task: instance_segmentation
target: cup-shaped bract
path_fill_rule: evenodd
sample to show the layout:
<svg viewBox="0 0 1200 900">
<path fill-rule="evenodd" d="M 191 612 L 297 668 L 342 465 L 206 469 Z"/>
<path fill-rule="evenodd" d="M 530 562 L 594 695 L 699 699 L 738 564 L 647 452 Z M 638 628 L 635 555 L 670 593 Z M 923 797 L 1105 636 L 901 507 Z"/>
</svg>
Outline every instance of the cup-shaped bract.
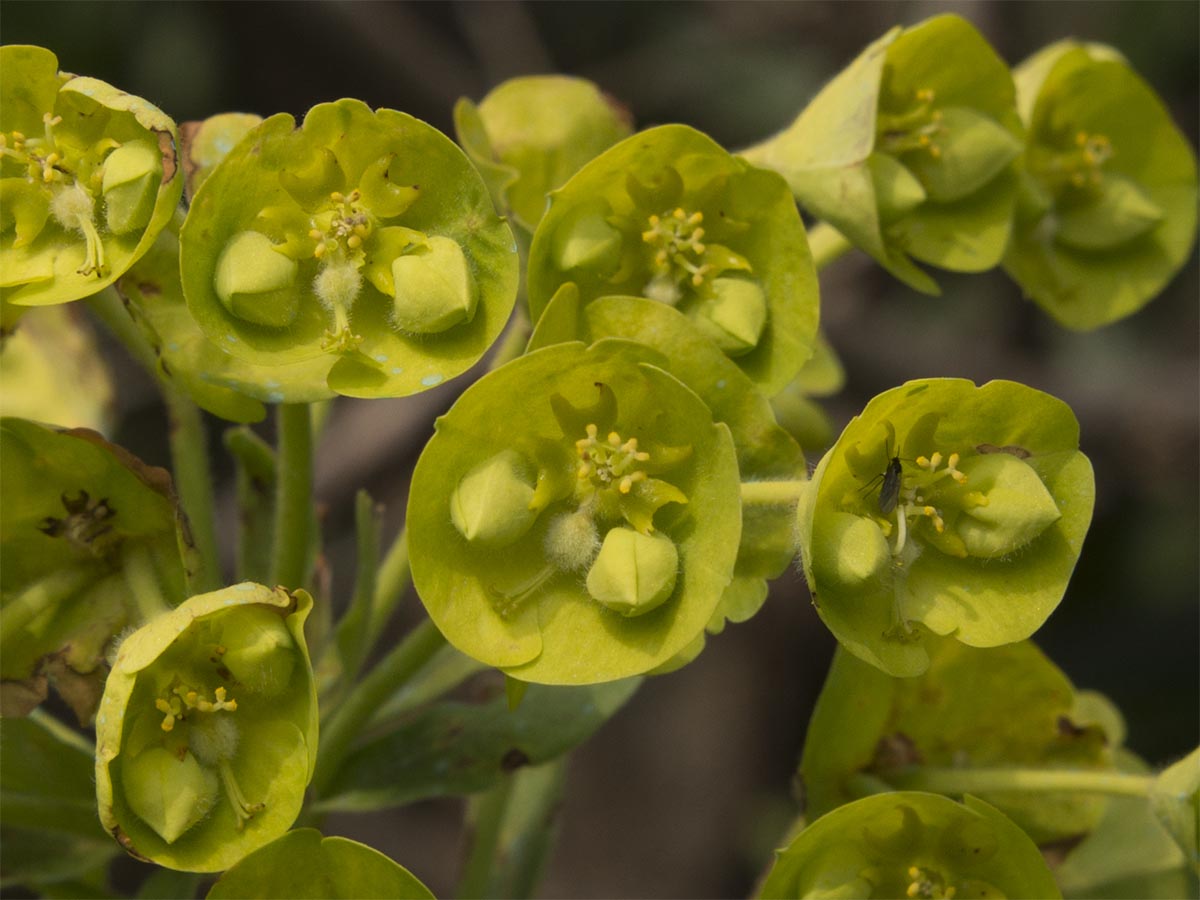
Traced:
<svg viewBox="0 0 1200 900">
<path fill-rule="evenodd" d="M 890 677 L 839 647 L 809 724 L 800 769 L 810 821 L 853 799 L 850 776 L 867 775 L 895 785 L 911 768 L 932 767 L 969 773 L 978 769 L 1114 771 L 1114 754 L 1124 735 L 1120 717 L 1099 694 L 1077 692 L 1067 677 L 1029 640 L 987 649 L 968 647 L 951 639 L 930 640 L 931 667 L 920 677 L 901 679 Z M 1039 845 L 1079 838 L 1097 826 L 1106 809 L 1106 797 L 1085 792 L 993 792 L 980 795 L 1019 825 Z"/>
<path fill-rule="evenodd" d="M 901 898 L 998 897 L 1044 900 L 1062 897 L 1052 874 L 1036 845 L 1018 826 L 988 804 L 969 795 L 961 804 L 940 795 L 917 792 L 892 792 L 863 798 L 829 813 L 807 827 L 778 856 L 759 893 L 759 898 Z"/>
<path fill-rule="evenodd" d="M 676 308 L 692 320 L 769 396 L 787 384 L 811 354 L 818 321 L 818 287 L 803 225 L 786 183 L 778 176 L 731 155 L 705 135 L 683 125 L 667 125 L 641 132 L 619 143 L 587 164 L 551 197 L 551 202 L 532 239 L 528 276 L 529 305 L 535 322 L 563 284 L 575 284 L 581 304 L 609 295 L 642 296 Z"/>
<path fill-rule="evenodd" d="M 302 626 L 313 605 L 307 593 L 244 583 L 192 598 L 137 630 L 122 642 L 109 675 L 97 719 L 96 784 L 101 822 L 129 853 L 169 868 L 201 872 L 221 871 L 288 831 L 298 814 L 316 758 L 317 714 L 315 686 Z"/>
<path fill-rule="evenodd" d="M 968 21 L 953 15 L 940 15 L 906 29 L 894 29 L 872 44 L 827 84 L 789 128 L 744 153 L 750 161 L 782 173 L 804 208 L 834 227 L 908 285 L 928 293 L 938 293 L 937 284 L 913 259 L 952 271 L 978 272 L 999 264 L 1008 241 L 1016 195 L 1015 165 L 1024 144 L 1011 73 L 982 35 Z"/>
<path fill-rule="evenodd" d="M 0 236 L 0 294 L 8 318 L 21 307 L 62 303 L 92 295 L 121 275 L 151 245 L 179 202 L 184 182 L 177 163 L 178 130 L 172 120 L 145 100 L 125 93 L 100 80 L 59 73 L 56 55 L 40 47 L 14 45 L 0 47 Z"/>
<path fill-rule="evenodd" d="M 585 349 L 582 344 L 561 344 L 535 351 L 489 374 L 469 388 L 442 419 L 416 466 L 408 507 L 409 541 L 414 583 L 433 621 L 457 649 L 522 681 L 556 684 L 601 683 L 651 671 L 700 637 L 732 579 L 741 526 L 737 461 L 729 432 L 688 388 L 652 363 L 660 360 L 652 351 L 627 341 L 605 340 Z"/>
<path fill-rule="evenodd" d="M 1004 259 L 1004 268 L 1026 294 L 1063 325 L 1080 330 L 1096 328 L 1132 314 L 1156 296 L 1187 259 L 1194 243 L 1197 213 L 1197 172 L 1195 154 L 1156 94 L 1114 49 L 1064 40 L 1041 50 L 1014 71 L 1021 111 L 1029 131 L 1012 242 Z"/>
<path fill-rule="evenodd" d="M 88 429 L 59 430 L 21 419 L 6 418 L 0 421 L 0 466 L 4 474 L 4 502 L 0 506 L 0 697 L 4 715 L 21 715 L 45 699 L 50 680 L 83 722 L 90 721 L 100 697 L 110 641 L 123 629 L 140 621 L 134 589 L 149 592 L 152 605 L 173 605 L 185 599 L 185 565 L 195 564 L 167 471 L 147 464 Z"/>
<path fill-rule="evenodd" d="M 463 97 L 453 109 L 458 139 L 487 182 L 499 210 L 511 211 L 513 220 L 531 234 L 546 209 L 548 193 L 564 184 L 581 166 L 630 134 L 632 130 L 628 113 L 586 79 L 557 75 L 538 75 L 509 79 L 490 91 L 478 105 Z"/>
<path fill-rule="evenodd" d="M 1094 481 L 1090 463 L 1079 450 L 1078 422 L 1065 402 L 1015 382 L 994 381 L 979 387 L 963 379 L 928 379 L 908 383 L 877 396 L 849 424 L 819 464 L 797 510 L 803 564 L 819 614 L 844 647 L 895 677 L 917 676 L 929 666 L 925 637 L 945 634 L 970 646 L 989 647 L 1026 639 L 1041 625 L 1061 600 L 1092 516 Z"/>
<path fill-rule="evenodd" d="M 187 305 L 205 334 L 222 349 L 248 362 L 269 367 L 320 359 L 326 366 L 328 388 L 337 393 L 360 397 L 402 396 L 425 390 L 457 375 L 476 362 L 501 332 L 516 298 L 518 257 L 511 230 L 495 213 L 485 185 L 463 152 L 436 129 L 406 114 L 346 99 L 313 107 L 299 129 L 288 114 L 267 118 L 224 157 L 198 190 L 181 233 L 181 273 Z"/>
</svg>

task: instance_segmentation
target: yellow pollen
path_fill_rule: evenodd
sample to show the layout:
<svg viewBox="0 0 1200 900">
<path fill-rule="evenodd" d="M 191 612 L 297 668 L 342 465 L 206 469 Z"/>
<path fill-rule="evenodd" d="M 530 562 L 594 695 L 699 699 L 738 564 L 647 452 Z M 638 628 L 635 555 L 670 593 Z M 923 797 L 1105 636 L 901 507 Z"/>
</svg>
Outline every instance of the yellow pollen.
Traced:
<svg viewBox="0 0 1200 900">
<path fill-rule="evenodd" d="M 362 238 L 357 234 L 352 234 L 347 241 L 347 246 L 352 249 L 356 249 L 362 245 Z"/>
<path fill-rule="evenodd" d="M 339 191 L 335 191 L 330 194 L 330 200 L 336 203 L 342 203 L 345 199 L 344 195 Z"/>
<path fill-rule="evenodd" d="M 325 254 L 327 250 L 326 244 L 322 242 L 316 246 L 313 252 L 313 256 L 318 259 L 321 259 Z"/>
<path fill-rule="evenodd" d="M 315 228 L 310 230 L 308 234 L 309 237 L 315 240 L 321 240 L 323 236 L 323 232 L 320 230 Z"/>
<path fill-rule="evenodd" d="M 935 159 L 940 159 L 942 155 L 942 151 L 940 147 L 936 145 L 932 145 L 928 148 L 931 157 Z"/>
</svg>

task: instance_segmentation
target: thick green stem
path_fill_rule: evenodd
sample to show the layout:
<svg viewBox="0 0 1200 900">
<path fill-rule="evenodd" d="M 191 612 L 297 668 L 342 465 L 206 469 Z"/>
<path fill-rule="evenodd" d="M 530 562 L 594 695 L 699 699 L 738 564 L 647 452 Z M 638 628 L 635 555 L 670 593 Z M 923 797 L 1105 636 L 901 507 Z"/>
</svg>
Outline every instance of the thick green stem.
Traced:
<svg viewBox="0 0 1200 900">
<path fill-rule="evenodd" d="M 830 224 L 823 222 L 818 222 L 808 230 L 808 241 L 815 268 L 819 272 L 853 249 L 853 244 Z"/>
<path fill-rule="evenodd" d="M 223 583 L 217 548 L 213 488 L 207 448 L 207 435 L 200 410 L 190 398 L 180 391 L 164 385 L 163 392 L 169 419 L 169 435 L 176 489 L 186 513 L 193 541 L 202 564 L 189 583 L 189 594 L 202 593 L 218 589 Z"/>
<path fill-rule="evenodd" d="M 741 499 L 743 506 L 783 506 L 796 504 L 809 483 L 806 479 L 777 481 L 743 482 L 741 486 Z"/>
<path fill-rule="evenodd" d="M 267 582 L 270 574 L 274 495 L 277 488 L 275 450 L 246 426 L 239 426 L 225 431 L 224 444 L 235 463 L 235 479 L 238 522 L 238 537 L 236 555 L 236 574 L 239 581 Z"/>
<path fill-rule="evenodd" d="M 305 587 L 309 568 L 309 557 L 313 531 L 312 489 L 313 457 L 311 414 L 307 404 L 281 404 L 278 408 L 277 486 L 273 540 L 271 583 L 291 588 Z"/>
<path fill-rule="evenodd" d="M 177 387 L 161 370 L 154 349 L 125 309 L 122 300 L 111 286 L 89 299 L 89 307 L 141 366 L 154 377 L 160 389 L 169 417 L 169 441 L 173 464 L 174 484 L 190 527 L 190 532 L 200 563 L 197 571 L 189 577 L 188 590 L 192 594 L 217 589 L 222 583 L 217 549 L 212 481 L 207 450 L 207 435 L 201 412 L 188 395 Z"/>
<path fill-rule="evenodd" d="M 1154 781 L 1152 776 L 1106 771 L 1056 769 L 1022 769 L 1018 768 L 968 769 L 915 767 L 888 775 L 885 784 L 895 790 L 919 790 L 951 795 L 999 792 L 1042 793 L 1063 792 L 1081 792 L 1146 797 Z M 878 793 L 877 784 L 881 779 L 871 778 L 871 782 L 858 783 L 856 775 L 850 784 L 853 790 L 865 789 L 869 793 Z"/>
<path fill-rule="evenodd" d="M 323 796 L 352 747 L 354 741 L 381 705 L 413 676 L 445 643 L 445 639 L 431 620 L 425 620 L 411 632 L 354 688 L 322 728 L 317 764 L 312 783 L 312 789 L 318 798 Z"/>
<path fill-rule="evenodd" d="M 462 900 L 474 900 L 494 896 L 491 883 L 504 819 L 513 787 L 513 775 L 502 777 L 500 782 L 488 792 L 472 800 L 468 808 L 469 841 L 470 847 L 463 874 L 455 895 Z"/>
</svg>

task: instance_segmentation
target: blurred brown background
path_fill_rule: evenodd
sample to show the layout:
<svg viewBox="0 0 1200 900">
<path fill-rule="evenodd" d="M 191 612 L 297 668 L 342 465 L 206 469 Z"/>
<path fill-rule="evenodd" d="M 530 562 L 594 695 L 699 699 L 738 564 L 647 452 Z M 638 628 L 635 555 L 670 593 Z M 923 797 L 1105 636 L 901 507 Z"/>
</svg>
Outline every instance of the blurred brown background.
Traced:
<svg viewBox="0 0 1200 900">
<path fill-rule="evenodd" d="M 49 46 L 67 70 L 100 77 L 156 103 L 180 122 L 230 110 L 301 115 L 313 103 L 348 96 L 409 112 L 452 134 L 450 107 L 461 94 L 478 99 L 507 76 L 555 70 L 591 78 L 630 107 L 640 126 L 678 120 L 700 128 L 733 149 L 787 125 L 821 83 L 888 27 L 951 11 L 964 15 L 1014 64 L 1044 44 L 1068 35 L 1115 44 L 1162 95 L 1194 147 L 1197 141 L 1199 4 L 1192 2 L 652 2 L 226 3 L 136 2 L 36 3 L 5 0 L 0 40 Z M 1195 746 L 1200 726 L 1198 687 L 1198 455 L 1198 278 L 1195 254 L 1165 294 L 1132 319 L 1089 335 L 1065 332 L 1036 310 L 1002 274 L 942 278 L 942 299 L 916 296 L 856 253 L 822 275 L 822 322 L 850 373 L 847 388 L 827 405 L 838 429 L 876 393 L 911 378 L 941 375 L 1019 380 L 1063 398 L 1076 410 L 1099 483 L 1096 516 L 1068 595 L 1036 640 L 1079 686 L 1106 691 L 1126 713 L 1132 747 L 1155 763 L 1167 762 Z M 799 576 L 781 578 L 761 615 L 717 638 L 694 665 L 646 684 L 629 706 L 573 757 L 560 843 L 541 892 L 548 897 L 712 897 L 745 895 L 791 814 L 790 779 L 834 643 L 813 612 Z M 337 401 L 319 453 L 317 494 L 326 511 L 325 532 L 338 598 L 345 598 L 353 568 L 353 491 L 363 485 L 388 506 L 389 537 L 399 528 L 408 470 L 430 432 L 430 422 L 467 383 L 461 379 L 418 398 L 392 401 Z M 365 839 L 414 871 L 440 896 L 451 892 L 458 874 L 460 801 L 445 799 L 366 817 L 336 817 L 325 830 Z M 169 463 L 155 391 L 129 367 L 122 370 L 122 424 L 116 438 L 152 463 Z M 217 451 L 222 424 L 210 422 L 226 514 L 230 514 L 227 467 Z M 411 597 L 404 615 L 415 620 L 420 605 Z"/>
</svg>

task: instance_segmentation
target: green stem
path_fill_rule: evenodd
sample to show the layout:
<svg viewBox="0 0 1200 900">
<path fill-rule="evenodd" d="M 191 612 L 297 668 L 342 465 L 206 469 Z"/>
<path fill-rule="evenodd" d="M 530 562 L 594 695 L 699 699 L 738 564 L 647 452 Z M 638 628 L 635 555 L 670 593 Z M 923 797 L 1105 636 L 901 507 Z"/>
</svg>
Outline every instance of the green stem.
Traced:
<svg viewBox="0 0 1200 900">
<path fill-rule="evenodd" d="M 201 562 L 199 570 L 189 581 L 189 594 L 203 593 L 218 589 L 222 583 L 217 545 L 212 481 L 207 448 L 207 436 L 201 412 L 194 402 L 184 392 L 164 386 L 163 393 L 169 420 L 169 437 L 176 488 L 187 517 L 193 541 Z"/>
<path fill-rule="evenodd" d="M 222 582 L 216 539 L 213 488 L 207 450 L 207 434 L 201 412 L 188 395 L 177 387 L 160 369 L 156 352 L 126 309 L 115 289 L 109 287 L 88 299 L 89 307 L 134 358 L 157 382 L 169 417 L 169 436 L 175 487 L 188 521 L 191 535 L 200 563 L 197 571 L 188 576 L 188 592 L 194 594 L 216 589 Z"/>
<path fill-rule="evenodd" d="M 542 765 L 520 769 L 514 775 L 515 782 L 509 811 L 501 836 L 502 864 L 497 872 L 503 884 L 503 896 L 514 898 L 530 898 L 534 896 L 551 854 L 557 835 L 557 823 L 565 788 L 567 754 Z"/>
<path fill-rule="evenodd" d="M 968 769 L 915 767 L 889 775 L 886 782 L 891 788 L 901 790 L 919 790 L 951 795 L 999 792 L 1041 793 L 1056 792 L 1081 792 L 1144 797 L 1148 795 L 1154 780 L 1152 776 L 1106 771 L 1055 769 L 1024 769 L 1018 768 Z"/>
<path fill-rule="evenodd" d="M 388 621 L 411 583 L 411 575 L 407 542 L 407 529 L 403 528 L 390 546 L 376 574 L 371 608 L 364 645 L 364 656 L 368 654 L 382 633 Z"/>
<path fill-rule="evenodd" d="M 74 728 L 69 727 L 41 708 L 35 708 L 28 713 L 28 718 L 63 743 L 81 752 L 89 758 L 94 756 L 96 751 L 95 744 L 87 739 Z"/>
<path fill-rule="evenodd" d="M 163 596 L 162 589 L 148 551 L 144 545 L 129 541 L 123 550 L 121 571 L 143 624 L 152 620 L 169 611 L 170 607 Z"/>
<path fill-rule="evenodd" d="M 381 705 L 413 676 L 445 643 L 445 639 L 431 620 L 425 620 L 410 633 L 356 685 L 322 728 L 317 764 L 312 783 L 312 789 L 317 797 L 323 796 L 352 747 L 354 741 Z"/>
<path fill-rule="evenodd" d="M 491 889 L 492 876 L 500 841 L 501 829 L 512 793 L 514 778 L 508 774 L 492 789 L 479 797 L 473 798 L 468 808 L 468 821 L 470 828 L 470 847 L 463 873 L 456 894 L 460 900 L 476 900 L 496 895 Z"/>
<path fill-rule="evenodd" d="M 309 566 L 309 556 L 313 530 L 312 492 L 313 456 L 311 415 L 308 404 L 281 404 L 278 408 L 277 488 L 273 537 L 271 584 L 295 588 L 305 587 Z"/>
<path fill-rule="evenodd" d="M 364 489 L 357 493 L 355 511 L 357 556 L 354 595 L 348 608 L 338 623 L 332 648 L 340 658 L 340 678 L 344 685 L 350 684 L 357 678 L 369 650 L 367 643 L 371 621 L 373 617 L 379 547 L 380 509 Z"/>
<path fill-rule="evenodd" d="M 825 222 L 818 222 L 808 230 L 808 241 L 816 271 L 820 272 L 852 249 L 854 245 L 830 224 Z"/>
<path fill-rule="evenodd" d="M 775 481 L 742 482 L 741 487 L 741 501 L 744 506 L 795 505 L 810 482 L 806 480 L 784 480 Z"/>
<path fill-rule="evenodd" d="M 265 582 L 269 580 L 271 561 L 273 499 L 277 484 L 275 452 L 267 443 L 245 425 L 227 429 L 224 436 L 224 444 L 235 464 L 235 486 L 238 521 L 238 534 L 236 556 L 236 574 L 239 581 Z"/>
</svg>

